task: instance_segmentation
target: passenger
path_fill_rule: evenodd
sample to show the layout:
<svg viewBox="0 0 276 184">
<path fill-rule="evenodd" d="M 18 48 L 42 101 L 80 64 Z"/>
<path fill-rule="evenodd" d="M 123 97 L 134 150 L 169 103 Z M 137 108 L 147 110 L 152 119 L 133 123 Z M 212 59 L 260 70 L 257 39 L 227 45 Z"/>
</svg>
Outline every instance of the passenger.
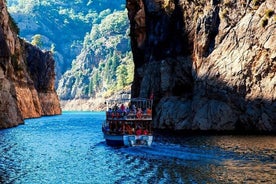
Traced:
<svg viewBox="0 0 276 184">
<path fill-rule="evenodd" d="M 117 104 L 115 104 L 113 108 L 114 111 L 117 111 L 119 108 Z"/>
<path fill-rule="evenodd" d="M 138 129 L 136 131 L 136 135 L 142 135 L 142 130 L 139 126 Z"/>
<path fill-rule="evenodd" d="M 127 113 L 126 114 L 126 109 L 124 105 L 125 104 L 121 104 L 120 109 L 121 116 L 124 117 Z"/>
<path fill-rule="evenodd" d="M 112 117 L 112 109 L 110 107 L 107 112 L 107 117 L 110 118 Z"/>
<path fill-rule="evenodd" d="M 147 108 L 146 112 L 147 114 L 147 115 L 151 116 L 152 115 L 152 111 L 151 108 Z"/>
<path fill-rule="evenodd" d="M 113 120 L 116 114 L 114 110 L 113 110 L 111 114 L 112 118 Z"/>
<path fill-rule="evenodd" d="M 129 126 L 131 125 L 126 124 L 125 127 L 126 132 L 131 135 L 132 133 L 133 135 L 133 131 L 131 127 Z"/>
<path fill-rule="evenodd" d="M 121 104 L 120 108 L 122 112 L 125 112 L 125 108 L 124 104 Z"/>
<path fill-rule="evenodd" d="M 116 118 L 119 119 L 121 118 L 121 114 L 118 110 L 116 113 Z"/>
<path fill-rule="evenodd" d="M 128 115 L 130 111 L 129 107 L 127 107 L 126 110 L 126 115 Z"/>
<path fill-rule="evenodd" d="M 143 135 L 148 135 L 148 130 L 146 128 L 143 132 Z"/>
<path fill-rule="evenodd" d="M 136 107 L 134 103 L 131 107 L 132 112 L 135 114 L 136 114 L 137 110 L 136 111 Z"/>
<path fill-rule="evenodd" d="M 138 110 L 136 114 L 137 118 L 140 119 L 142 118 L 142 112 L 141 108 L 138 108 Z"/>
</svg>

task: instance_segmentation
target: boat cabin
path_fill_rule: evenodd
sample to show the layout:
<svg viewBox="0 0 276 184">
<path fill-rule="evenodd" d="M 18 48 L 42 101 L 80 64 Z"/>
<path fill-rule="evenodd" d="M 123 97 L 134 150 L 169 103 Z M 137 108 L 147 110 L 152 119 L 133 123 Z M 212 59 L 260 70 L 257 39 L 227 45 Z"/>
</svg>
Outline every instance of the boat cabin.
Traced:
<svg viewBox="0 0 276 184">
<path fill-rule="evenodd" d="M 106 119 L 103 124 L 102 129 L 105 138 L 108 144 L 113 144 L 132 145 L 130 146 L 137 145 L 150 145 L 153 139 L 152 132 L 152 105 L 153 101 L 151 99 L 139 98 L 120 98 L 115 100 L 108 100 L 106 103 L 107 107 L 106 114 Z"/>
<path fill-rule="evenodd" d="M 142 134 L 152 134 L 152 129 L 151 125 L 152 121 L 152 100 L 145 99 L 141 98 L 137 98 L 135 99 L 121 99 L 120 101 L 116 100 L 109 100 L 107 103 L 108 108 L 106 112 L 106 122 L 105 127 L 107 132 L 111 134 L 127 134 L 132 135 L 137 134 L 141 135 Z"/>
</svg>

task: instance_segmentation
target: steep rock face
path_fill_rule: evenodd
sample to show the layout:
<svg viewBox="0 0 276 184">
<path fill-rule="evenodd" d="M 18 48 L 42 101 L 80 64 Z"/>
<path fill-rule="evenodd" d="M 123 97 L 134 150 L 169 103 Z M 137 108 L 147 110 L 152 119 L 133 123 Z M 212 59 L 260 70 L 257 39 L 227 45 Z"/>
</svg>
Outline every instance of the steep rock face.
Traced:
<svg viewBox="0 0 276 184">
<path fill-rule="evenodd" d="M 70 102 L 75 101 L 82 101 L 85 99 L 100 98 L 111 91 L 116 91 L 117 86 L 119 88 L 122 83 L 120 79 L 122 69 L 126 69 L 128 73 L 123 75 L 125 79 L 123 83 L 124 86 L 132 82 L 131 77 L 133 77 L 133 66 L 131 50 L 129 46 L 130 45 L 129 32 L 129 24 L 126 10 L 117 11 L 109 14 L 100 20 L 97 25 L 94 25 L 90 33 L 85 38 L 82 51 L 72 63 L 72 68 L 64 74 L 59 82 L 57 90 L 60 99 L 64 102 L 65 108 L 70 107 L 71 109 L 73 103 Z M 79 109 L 79 105 L 74 108 Z"/>
<path fill-rule="evenodd" d="M 9 0 L 7 2 L 9 11 L 20 27 L 20 35 L 29 41 L 33 40 L 33 35 L 40 34 L 42 37 L 42 47 L 50 50 L 53 45 L 55 46 L 54 50 L 55 50 L 54 56 L 56 63 L 56 87 L 62 76 L 69 68 L 71 66 L 72 62 L 81 52 L 85 35 L 91 30 L 91 24 L 95 25 L 99 23 L 103 17 L 115 10 L 121 10 L 126 0 L 107 1 L 109 0 L 77 1 L 66 1 L 66 3 L 54 0 L 48 0 L 47 3 L 36 1 L 27 1 Z"/>
<path fill-rule="evenodd" d="M 60 114 L 61 110 L 58 97 L 56 92 L 55 89 L 55 62 L 52 55 L 51 51 L 43 52 L 37 48 L 32 46 L 31 44 L 25 43 L 26 58 L 28 71 L 30 76 L 34 83 L 35 84 L 33 84 L 38 94 L 38 98 L 41 106 L 41 115 L 49 115 Z"/>
<path fill-rule="evenodd" d="M 143 1 L 137 0 L 128 0 L 127 5 L 131 27 L 131 37 L 133 54 L 135 66 L 135 80 L 132 87 L 132 96 L 148 97 L 152 91 L 155 96 L 155 127 L 179 130 L 242 130 L 253 131 L 276 132 L 276 34 L 276 4 L 275 0 L 251 1 L 238 0 L 234 1 L 222 1 L 214 0 L 210 1 L 166 0 L 147 0 Z"/>
<path fill-rule="evenodd" d="M 23 119 L 26 118 L 39 117 L 43 115 L 49 115 L 60 114 L 61 112 L 58 99 L 53 87 L 54 79 L 54 61 L 49 53 L 44 53 L 31 45 L 26 43 L 18 37 L 14 30 L 13 24 L 7 11 L 5 1 L 0 0 L 0 7 L 2 7 L 0 15 L 0 61 L 0 128 L 8 128 L 23 123 Z M 34 59 L 29 56 L 36 53 L 40 53 L 40 57 Z M 36 75 L 40 75 L 42 81 L 38 81 L 35 77 Z M 40 66 L 34 70 L 31 68 L 34 66 Z M 47 101 L 45 98 L 47 95 Z"/>
</svg>

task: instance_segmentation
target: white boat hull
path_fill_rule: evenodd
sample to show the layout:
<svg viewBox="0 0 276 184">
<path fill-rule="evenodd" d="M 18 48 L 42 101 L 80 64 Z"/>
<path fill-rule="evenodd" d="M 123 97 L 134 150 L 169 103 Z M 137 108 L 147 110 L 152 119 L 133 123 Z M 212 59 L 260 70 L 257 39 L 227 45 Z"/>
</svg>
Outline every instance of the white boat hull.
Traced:
<svg viewBox="0 0 276 184">
<path fill-rule="evenodd" d="M 111 146 L 151 146 L 151 145 L 153 141 L 153 136 L 151 135 L 116 135 L 108 134 L 104 133 L 104 137 L 105 139 L 107 144 Z"/>
</svg>

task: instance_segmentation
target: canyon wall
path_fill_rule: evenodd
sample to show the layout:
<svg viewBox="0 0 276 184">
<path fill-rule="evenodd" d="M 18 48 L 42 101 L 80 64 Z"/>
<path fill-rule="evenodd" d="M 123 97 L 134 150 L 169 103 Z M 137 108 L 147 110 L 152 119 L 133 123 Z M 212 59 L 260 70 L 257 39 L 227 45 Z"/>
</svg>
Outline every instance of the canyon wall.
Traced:
<svg viewBox="0 0 276 184">
<path fill-rule="evenodd" d="M 197 1 L 189 0 L 127 0 L 128 14 L 131 26 L 131 43 L 135 67 L 134 81 L 132 87 L 132 97 L 149 97 L 150 93 L 154 93 L 154 127 L 162 129 L 182 130 L 225 131 L 259 132 L 276 132 L 276 2 L 272 0 L 201 0 Z"/>
<path fill-rule="evenodd" d="M 0 129 L 11 127 L 24 123 L 24 118 L 33 118 L 45 115 L 50 115 L 61 114 L 61 110 L 58 97 L 55 91 L 54 86 L 55 75 L 54 70 L 54 61 L 51 53 L 42 51 L 28 43 L 18 37 L 18 29 L 7 11 L 5 0 L 0 0 L 0 5 L 1 9 L 0 16 L 0 89 Z"/>
</svg>

